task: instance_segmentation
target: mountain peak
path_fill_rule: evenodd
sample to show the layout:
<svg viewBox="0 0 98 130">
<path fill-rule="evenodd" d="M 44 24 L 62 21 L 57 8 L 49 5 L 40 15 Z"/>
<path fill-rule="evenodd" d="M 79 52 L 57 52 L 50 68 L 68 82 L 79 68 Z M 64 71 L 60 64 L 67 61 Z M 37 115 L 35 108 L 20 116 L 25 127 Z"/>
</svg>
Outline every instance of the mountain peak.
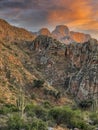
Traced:
<svg viewBox="0 0 98 130">
<path fill-rule="evenodd" d="M 49 30 L 50 29 L 44 28 L 43 28 L 39 30 L 38 35 L 45 35 L 50 36 L 51 34 Z"/>
<path fill-rule="evenodd" d="M 59 33 L 63 35 L 66 35 L 64 34 L 69 35 L 69 28 L 67 26 L 63 25 L 57 25 L 55 29 L 52 33 L 55 34 L 55 33 Z"/>
</svg>

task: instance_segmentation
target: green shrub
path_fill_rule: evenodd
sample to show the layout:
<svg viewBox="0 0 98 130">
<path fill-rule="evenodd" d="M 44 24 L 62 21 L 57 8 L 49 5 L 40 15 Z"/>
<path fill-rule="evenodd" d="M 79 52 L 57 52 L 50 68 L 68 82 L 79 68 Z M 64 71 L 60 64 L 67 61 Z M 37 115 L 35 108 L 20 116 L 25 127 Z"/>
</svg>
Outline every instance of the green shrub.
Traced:
<svg viewBox="0 0 98 130">
<path fill-rule="evenodd" d="M 90 115 L 90 118 L 93 122 L 95 126 L 97 124 L 98 126 L 98 114 L 95 112 L 94 112 Z"/>
<path fill-rule="evenodd" d="M 87 125 L 85 121 L 81 118 L 81 114 L 79 110 L 73 110 L 69 107 L 55 107 L 51 109 L 49 113 L 51 120 L 55 122 L 56 124 L 60 125 L 61 124 L 65 124 L 70 128 L 78 128 L 82 130 L 89 130 L 92 128 L 88 126 L 90 125 Z"/>
<path fill-rule="evenodd" d="M 50 109 L 52 106 L 50 102 L 48 101 L 44 101 L 46 102 L 42 102 L 44 103 L 42 104 L 44 108 Z"/>
<path fill-rule="evenodd" d="M 56 107 L 52 109 L 51 109 L 49 113 L 50 117 L 51 117 L 55 120 L 57 124 L 65 123 L 69 124 L 69 123 L 71 119 L 74 115 L 74 113 L 70 108 Z"/>
<path fill-rule="evenodd" d="M 34 80 L 34 85 L 32 86 L 38 88 L 43 87 L 44 81 L 42 80 Z"/>
<path fill-rule="evenodd" d="M 45 121 L 47 120 L 48 116 L 48 110 L 42 106 L 36 105 L 38 106 L 34 105 L 31 104 L 25 107 L 27 108 L 25 110 L 28 115 L 28 116 L 32 116 L 33 117 L 34 116 Z"/>
<path fill-rule="evenodd" d="M 0 114 L 5 114 L 13 112 L 17 112 L 18 110 L 19 109 L 15 106 L 11 104 L 6 104 L 0 108 Z"/>
<path fill-rule="evenodd" d="M 11 116 L 8 121 L 7 123 L 9 130 L 19 130 L 25 127 L 25 125 L 23 124 L 25 124 L 23 120 L 22 120 L 18 114 L 14 114 L 16 115 Z"/>
<path fill-rule="evenodd" d="M 28 104 L 25 109 L 26 114 L 27 112 L 27 116 L 35 117 L 33 116 L 35 116 L 35 112 L 33 111 L 35 106 L 33 105 L 35 104 Z"/>
<path fill-rule="evenodd" d="M 46 123 L 41 120 L 36 119 L 38 120 L 33 121 L 31 127 L 31 129 L 29 130 L 48 130 L 48 128 L 47 123 Z"/>
<path fill-rule="evenodd" d="M 34 114 L 35 112 L 36 117 L 45 121 L 46 121 L 48 117 L 48 113 L 47 109 L 43 108 L 45 107 L 39 106 L 35 106 L 33 110 Z"/>
<path fill-rule="evenodd" d="M 88 127 L 88 126 L 85 121 L 82 120 L 78 118 L 73 118 L 69 121 L 71 122 L 69 123 L 72 128 L 76 128 L 74 127 L 84 130 L 89 130 Z"/>
</svg>

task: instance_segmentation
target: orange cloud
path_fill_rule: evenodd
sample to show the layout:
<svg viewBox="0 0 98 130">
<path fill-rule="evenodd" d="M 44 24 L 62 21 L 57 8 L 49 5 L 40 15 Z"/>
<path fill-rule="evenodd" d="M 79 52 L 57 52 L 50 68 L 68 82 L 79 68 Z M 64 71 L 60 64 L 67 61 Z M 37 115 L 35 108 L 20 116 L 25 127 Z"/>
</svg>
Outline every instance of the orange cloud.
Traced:
<svg viewBox="0 0 98 130">
<path fill-rule="evenodd" d="M 84 19 L 88 19 L 91 15 L 92 9 L 90 5 L 89 5 L 87 1 L 83 0 L 79 0 L 73 1 L 71 0 L 69 3 L 68 0 L 61 0 L 58 6 L 58 3 L 56 6 L 60 7 L 59 6 L 61 7 L 56 9 L 55 9 L 51 11 L 50 12 L 48 17 L 48 21 L 51 22 L 57 22 L 57 23 L 70 21 L 75 20 Z"/>
<path fill-rule="evenodd" d="M 98 29 L 98 19 L 95 18 L 98 18 L 98 11 L 96 11 L 97 6 L 92 3 L 92 0 L 86 0 L 88 1 L 84 0 L 60 0 L 60 2 L 57 1 L 59 0 L 54 0 L 57 2 L 56 5 L 58 8 L 55 9 L 49 12 L 48 19 L 48 21 L 49 23 L 54 25 L 59 24 L 63 24 L 67 25 L 72 29 L 83 31 L 88 30 L 87 32 L 90 33 L 94 33 L 94 30 Z M 95 0 L 97 4 L 98 6 L 98 1 Z M 96 34 L 96 31 L 95 32 Z"/>
</svg>

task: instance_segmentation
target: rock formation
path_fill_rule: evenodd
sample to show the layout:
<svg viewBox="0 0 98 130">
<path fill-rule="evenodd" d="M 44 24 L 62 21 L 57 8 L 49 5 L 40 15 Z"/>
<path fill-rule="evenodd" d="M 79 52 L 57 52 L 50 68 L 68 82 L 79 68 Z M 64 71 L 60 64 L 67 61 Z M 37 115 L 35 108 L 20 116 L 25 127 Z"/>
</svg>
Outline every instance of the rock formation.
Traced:
<svg viewBox="0 0 98 130">
<path fill-rule="evenodd" d="M 75 97 L 77 101 L 85 100 L 86 99 L 93 98 L 97 100 L 98 100 L 98 80 L 97 76 L 98 70 L 98 42 L 95 40 L 91 40 L 88 42 L 84 42 L 86 43 L 73 45 L 72 44 L 67 46 L 66 59 L 68 59 L 68 65 L 70 62 L 71 66 L 67 67 L 70 69 L 67 69 L 68 77 L 67 75 L 66 82 L 69 77 L 69 82 L 65 83 L 65 87 L 67 87 L 67 90 L 71 92 Z"/>
<path fill-rule="evenodd" d="M 88 98 L 93 98 L 97 99 L 98 97 L 98 81 L 97 77 L 98 69 L 98 42 L 95 40 L 91 40 L 82 44 L 77 43 L 66 45 L 64 45 L 54 39 L 50 38 L 52 37 L 43 36 L 39 36 L 34 40 L 33 45 L 34 50 L 38 52 L 35 58 L 36 60 L 36 64 L 41 67 L 40 70 L 45 76 L 45 78 L 49 83 L 50 84 L 54 86 L 59 87 L 61 86 L 65 88 L 65 92 L 70 92 L 74 97 L 77 102 L 81 102 L 83 100 L 90 99 Z"/>
</svg>

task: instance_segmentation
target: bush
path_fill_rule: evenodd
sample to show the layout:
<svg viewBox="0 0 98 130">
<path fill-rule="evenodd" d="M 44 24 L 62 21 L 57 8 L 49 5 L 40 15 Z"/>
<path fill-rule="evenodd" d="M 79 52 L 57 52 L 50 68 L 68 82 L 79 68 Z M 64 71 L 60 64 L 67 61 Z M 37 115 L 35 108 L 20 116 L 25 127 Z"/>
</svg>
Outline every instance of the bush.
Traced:
<svg viewBox="0 0 98 130">
<path fill-rule="evenodd" d="M 48 117 L 48 113 L 47 109 L 43 108 L 45 107 L 39 106 L 35 106 L 33 110 L 34 114 L 35 112 L 36 117 L 43 120 L 44 121 L 46 121 Z"/>
<path fill-rule="evenodd" d="M 48 130 L 48 127 L 46 123 L 41 120 L 40 120 L 36 119 L 38 120 L 33 121 L 31 127 L 31 129 L 29 130 Z"/>
<path fill-rule="evenodd" d="M 44 81 L 42 80 L 34 80 L 34 84 L 33 87 L 37 87 L 38 88 L 43 87 Z"/>
<path fill-rule="evenodd" d="M 51 103 L 49 101 L 45 101 L 44 103 L 43 101 L 43 107 L 49 109 L 52 107 Z"/>
<path fill-rule="evenodd" d="M 19 109 L 15 106 L 11 104 L 6 104 L 0 108 L 0 114 L 5 114 L 3 115 L 13 112 L 17 112 L 18 110 Z"/>
<path fill-rule="evenodd" d="M 28 115 L 28 116 L 32 116 L 33 117 L 34 116 L 44 121 L 46 121 L 48 117 L 48 110 L 43 107 L 44 106 L 39 106 L 38 104 L 38 106 L 30 104 L 31 105 L 26 106 L 26 109 L 25 109 Z"/>
<path fill-rule="evenodd" d="M 33 105 L 35 104 L 28 104 L 25 109 L 25 111 L 27 114 L 27 115 L 32 117 L 35 116 L 35 112 L 33 111 L 35 106 Z"/>
<path fill-rule="evenodd" d="M 70 121 L 70 125 L 72 128 L 76 128 L 74 127 L 84 130 L 89 130 L 88 127 L 88 126 L 85 121 L 84 121 L 80 119 L 75 117 L 76 118 L 72 118 Z"/>
<path fill-rule="evenodd" d="M 94 126 L 95 125 L 97 124 L 98 126 L 98 114 L 95 112 L 93 112 L 90 116 L 90 118 L 93 122 Z"/>
<path fill-rule="evenodd" d="M 23 120 L 22 120 L 18 114 L 14 114 L 16 115 L 11 116 L 8 121 L 7 123 L 8 125 L 9 130 L 19 130 L 25 127 L 25 125 L 23 124 L 25 124 Z"/>
<path fill-rule="evenodd" d="M 62 123 L 64 124 L 65 123 L 69 124 L 69 123 L 71 119 L 74 115 L 73 110 L 72 112 L 70 108 L 56 107 L 52 109 L 51 109 L 49 113 L 50 117 L 52 117 L 53 121 L 54 119 L 58 125 Z"/>
<path fill-rule="evenodd" d="M 89 130 L 92 128 L 90 127 L 86 124 L 86 123 L 81 117 L 80 111 L 78 110 L 72 110 L 71 108 L 67 107 L 54 107 L 56 108 L 52 108 L 49 113 L 51 120 L 55 122 L 56 123 L 58 124 L 56 125 L 65 124 L 69 127 L 67 128 L 73 128 L 71 129 L 75 128 L 78 128 L 82 130 Z"/>
</svg>

